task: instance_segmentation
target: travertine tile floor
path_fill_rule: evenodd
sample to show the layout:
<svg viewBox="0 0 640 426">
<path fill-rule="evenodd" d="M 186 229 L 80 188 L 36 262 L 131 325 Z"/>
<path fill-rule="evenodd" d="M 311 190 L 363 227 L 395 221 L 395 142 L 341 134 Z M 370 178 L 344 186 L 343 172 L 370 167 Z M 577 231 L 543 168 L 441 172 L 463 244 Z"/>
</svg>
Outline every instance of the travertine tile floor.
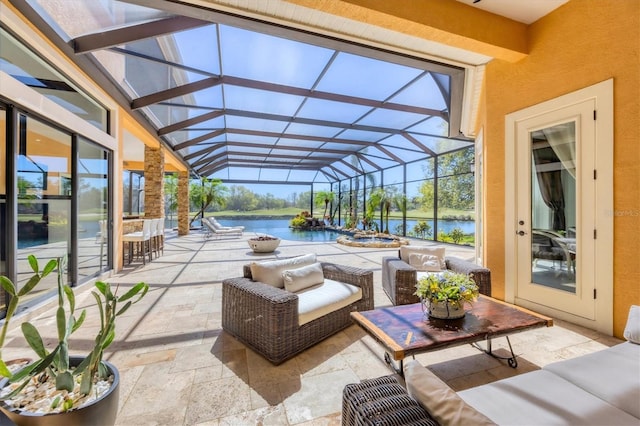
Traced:
<svg viewBox="0 0 640 426">
<path fill-rule="evenodd" d="M 382 348 L 355 325 L 348 328 L 279 366 L 274 366 L 221 330 L 221 283 L 224 278 L 241 275 L 242 264 L 255 260 L 315 252 L 321 259 L 374 270 L 376 307 L 391 304 L 381 288 L 380 270 L 382 256 L 397 254 L 397 249 L 368 249 L 347 247 L 333 243 L 283 241 L 273 254 L 254 254 L 246 244 L 247 235 L 240 239 L 204 240 L 202 234 L 194 232 L 187 236 L 168 235 L 163 255 L 147 265 L 135 264 L 110 278 L 109 282 L 125 287 L 142 280 L 152 287 L 145 299 L 119 319 L 117 339 L 105 357 L 119 367 L 121 377 L 119 425 L 340 425 L 342 388 L 347 384 L 392 373 L 384 363 Z M 455 389 L 459 390 L 539 368 L 549 362 L 569 358 L 615 344 L 618 340 L 557 320 L 554 327 L 524 332 L 510 337 L 520 365 L 515 369 L 467 345 L 415 357 Z M 87 353 L 92 344 L 95 316 L 89 313 L 87 323 L 71 338 L 71 346 L 78 354 Z M 54 309 L 44 306 L 30 314 L 46 336 L 55 336 Z M 4 358 L 32 356 L 17 330 L 11 330 Z M 92 286 L 86 285 L 77 292 L 80 307 L 93 305 L 89 292 Z M 473 251 L 448 245 L 447 254 L 473 259 Z M 499 338 L 493 348 L 504 352 Z"/>
</svg>

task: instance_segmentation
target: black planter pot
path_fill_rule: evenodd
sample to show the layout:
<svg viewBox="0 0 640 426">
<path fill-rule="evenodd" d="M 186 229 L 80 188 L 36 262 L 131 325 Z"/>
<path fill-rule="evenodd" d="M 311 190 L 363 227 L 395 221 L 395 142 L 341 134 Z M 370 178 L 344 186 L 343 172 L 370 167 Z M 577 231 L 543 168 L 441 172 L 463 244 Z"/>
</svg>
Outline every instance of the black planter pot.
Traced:
<svg viewBox="0 0 640 426">
<path fill-rule="evenodd" d="M 10 425 L 25 426 L 70 426 L 75 425 L 90 426 L 106 426 L 115 424 L 118 409 L 119 397 L 119 374 L 117 368 L 109 362 L 105 362 L 108 369 L 113 376 L 113 382 L 111 388 L 99 399 L 78 409 L 60 413 L 42 414 L 37 414 L 24 412 L 14 411 L 8 408 L 4 402 L 0 400 L 0 410 L 3 415 L 0 419 L 0 426 Z M 70 357 L 70 366 L 76 366 L 84 359 L 81 357 L 72 357 Z M 8 379 L 3 379 L 0 383 L 0 389 L 6 385 Z"/>
</svg>

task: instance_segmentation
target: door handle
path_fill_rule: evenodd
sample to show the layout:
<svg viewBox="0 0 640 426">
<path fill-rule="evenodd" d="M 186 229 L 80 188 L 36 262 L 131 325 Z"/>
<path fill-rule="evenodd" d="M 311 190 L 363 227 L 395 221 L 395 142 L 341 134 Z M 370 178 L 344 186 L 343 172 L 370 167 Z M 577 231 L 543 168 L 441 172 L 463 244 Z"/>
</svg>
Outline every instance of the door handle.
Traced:
<svg viewBox="0 0 640 426">
<path fill-rule="evenodd" d="M 515 232 L 520 236 L 522 236 L 526 235 L 526 232 L 522 230 Z"/>
</svg>

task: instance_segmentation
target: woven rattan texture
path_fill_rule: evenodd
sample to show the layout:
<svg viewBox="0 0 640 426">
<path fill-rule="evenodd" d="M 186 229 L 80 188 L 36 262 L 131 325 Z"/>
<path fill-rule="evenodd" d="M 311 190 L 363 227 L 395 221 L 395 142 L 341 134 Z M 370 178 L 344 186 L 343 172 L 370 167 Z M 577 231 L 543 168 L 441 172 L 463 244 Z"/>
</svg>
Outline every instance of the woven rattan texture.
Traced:
<svg viewBox="0 0 640 426">
<path fill-rule="evenodd" d="M 362 381 L 363 382 L 346 385 L 343 391 L 342 414 L 342 425 L 349 426 L 375 425 L 379 426 L 406 425 L 414 425 L 437 426 L 438 424 L 415 400 L 410 397 L 395 376 L 391 375 Z"/>
<path fill-rule="evenodd" d="M 383 257 L 382 262 L 382 285 L 383 289 L 394 305 L 399 305 L 415 303 L 419 303 L 419 298 L 415 295 L 417 279 L 417 270 L 402 260 L 398 257 Z M 472 277 L 478 286 L 480 293 L 489 296 L 491 295 L 491 279 L 490 270 L 479 266 L 471 262 L 455 257 L 446 257 L 447 269 L 459 273 L 472 274 Z"/>
<path fill-rule="evenodd" d="M 373 286 L 373 271 L 330 263 L 323 262 L 322 267 L 325 278 L 357 286 L 362 289 L 362 298 L 352 304 L 303 325 L 298 325 L 298 298 L 296 294 L 251 279 L 250 267 L 246 264 L 243 268 L 244 277 L 231 278 L 223 281 L 222 296 L 222 325 L 223 329 L 276 365 L 281 363 L 317 343 L 352 324 L 350 312 L 374 309 Z"/>
</svg>

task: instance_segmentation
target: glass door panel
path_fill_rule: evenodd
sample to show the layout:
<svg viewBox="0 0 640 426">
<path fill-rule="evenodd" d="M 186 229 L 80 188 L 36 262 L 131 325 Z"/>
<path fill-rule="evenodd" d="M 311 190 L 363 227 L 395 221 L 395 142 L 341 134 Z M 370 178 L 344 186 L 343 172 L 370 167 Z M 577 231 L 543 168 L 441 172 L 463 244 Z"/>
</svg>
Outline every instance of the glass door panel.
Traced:
<svg viewBox="0 0 640 426">
<path fill-rule="evenodd" d="M 95 275 L 109 266 L 109 249 L 110 245 L 108 219 L 108 196 L 109 192 L 108 177 L 108 152 L 102 148 L 82 138 L 78 138 L 77 178 L 78 182 L 78 222 L 77 231 L 78 253 L 78 281 L 82 282 L 85 278 Z"/>
<path fill-rule="evenodd" d="M 575 265 L 577 245 L 576 230 L 576 137 L 575 122 L 573 121 L 530 132 L 531 160 L 531 247 L 532 259 L 531 282 L 537 284 L 573 293 L 576 291 L 576 270 Z"/>
<path fill-rule="evenodd" d="M 21 115 L 19 122 L 18 161 L 17 159 L 18 221 L 18 238 L 17 281 L 20 288 L 33 273 L 27 261 L 28 255 L 33 254 L 38 258 L 41 269 L 49 259 L 66 258 L 70 252 L 70 232 L 72 188 L 71 181 L 71 136 L 30 117 Z M 55 289 L 57 283 L 56 272 L 46 277 L 30 295 L 36 297 Z M 64 282 L 68 281 L 67 268 L 64 268 Z"/>
</svg>

